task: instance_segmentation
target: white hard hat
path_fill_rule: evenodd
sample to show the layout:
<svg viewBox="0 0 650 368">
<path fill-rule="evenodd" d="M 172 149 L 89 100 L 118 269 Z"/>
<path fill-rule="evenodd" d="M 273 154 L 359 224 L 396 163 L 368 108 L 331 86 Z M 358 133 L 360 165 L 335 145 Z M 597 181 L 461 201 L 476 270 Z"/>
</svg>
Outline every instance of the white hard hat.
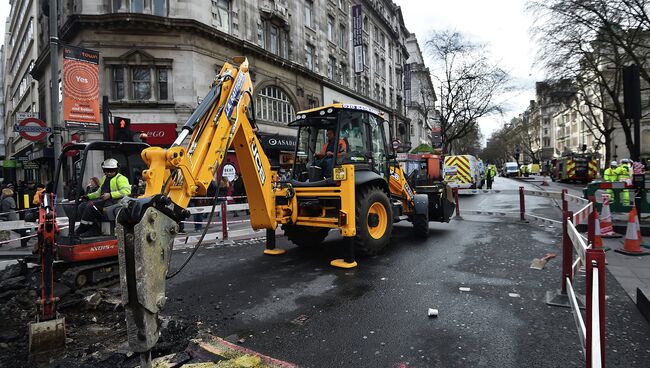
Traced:
<svg viewBox="0 0 650 368">
<path fill-rule="evenodd" d="M 611 161 L 610 166 L 618 166 L 618 163 L 615 161 Z"/>
<path fill-rule="evenodd" d="M 625 158 L 620 161 L 623 163 L 629 163 L 632 161 L 629 159 Z"/>
<path fill-rule="evenodd" d="M 117 169 L 119 165 L 117 160 L 113 158 L 107 158 L 101 165 L 102 169 Z"/>
</svg>

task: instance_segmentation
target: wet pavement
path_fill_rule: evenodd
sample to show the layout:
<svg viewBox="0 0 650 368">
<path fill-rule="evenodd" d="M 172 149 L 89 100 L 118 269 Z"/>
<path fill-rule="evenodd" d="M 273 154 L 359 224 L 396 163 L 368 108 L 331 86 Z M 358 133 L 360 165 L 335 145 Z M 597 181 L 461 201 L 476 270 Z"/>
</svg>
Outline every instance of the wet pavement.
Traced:
<svg viewBox="0 0 650 368">
<path fill-rule="evenodd" d="M 560 287 L 560 229 L 532 224 L 520 224 L 511 219 L 489 219 L 482 216 L 463 215 L 463 219 L 444 224 L 432 223 L 429 239 L 424 241 L 414 238 L 410 223 L 396 224 L 390 248 L 380 256 L 358 259 L 359 268 L 351 270 L 332 269 L 327 263 L 341 254 L 341 238 L 332 232 L 322 248 L 310 251 L 295 248 L 282 237 L 277 243 L 289 251 L 282 257 L 263 256 L 263 243 L 254 241 L 233 246 L 222 245 L 200 250 L 188 268 L 169 283 L 166 315 L 195 322 L 202 330 L 263 354 L 304 367 L 453 367 L 457 366 L 478 367 L 572 367 L 585 366 L 572 314 L 568 309 L 547 306 L 544 302 L 545 292 Z M 613 367 L 645 367 L 650 359 L 650 328 L 617 281 L 607 273 L 607 322 L 606 363 Z M 461 196 L 461 209 L 518 209 L 518 197 L 510 195 Z M 544 217 L 559 218 L 559 212 L 547 198 L 526 198 L 527 210 Z M 540 271 L 529 268 L 532 259 L 541 257 L 549 252 L 559 254 Z M 523 184 L 513 180 L 498 178 L 494 189 L 514 189 Z M 183 261 L 185 249 L 175 253 L 172 268 Z M 576 289 L 584 289 L 584 274 L 576 276 Z M 428 308 L 439 309 L 438 317 L 427 317 Z"/>
</svg>

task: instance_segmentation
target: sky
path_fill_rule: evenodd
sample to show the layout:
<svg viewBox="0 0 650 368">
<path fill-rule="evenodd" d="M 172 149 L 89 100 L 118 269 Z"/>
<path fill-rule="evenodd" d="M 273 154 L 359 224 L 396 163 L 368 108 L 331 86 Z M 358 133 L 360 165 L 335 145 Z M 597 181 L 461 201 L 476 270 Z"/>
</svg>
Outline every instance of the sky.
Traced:
<svg viewBox="0 0 650 368">
<path fill-rule="evenodd" d="M 520 88 L 517 92 L 504 97 L 507 101 L 509 109 L 504 116 L 495 116 L 482 119 L 479 123 L 485 141 L 493 131 L 501 127 L 503 123 L 523 112 L 531 99 L 535 98 L 535 82 L 544 79 L 542 71 L 534 66 L 535 47 L 529 34 L 529 27 L 532 21 L 529 15 L 524 12 L 525 0 L 397 0 L 392 0 L 401 7 L 406 26 L 411 33 L 415 33 L 421 48 L 433 30 L 451 30 L 458 31 L 474 41 L 486 44 L 493 59 L 510 72 L 516 86 Z M 0 0 L 0 34 L 4 36 L 5 22 L 10 10 L 9 0 Z M 425 52 L 425 63 L 432 65 L 426 61 L 428 57 Z M 3 36 L 0 42 L 4 42 Z"/>
<path fill-rule="evenodd" d="M 476 0 L 392 0 L 401 7 L 407 29 L 416 35 L 421 50 L 432 31 L 452 30 L 461 33 L 471 40 L 486 45 L 492 59 L 509 72 L 518 91 L 503 97 L 507 102 L 509 109 L 504 116 L 495 116 L 482 119 L 479 123 L 485 141 L 493 131 L 501 127 L 504 123 L 523 112 L 531 100 L 535 99 L 535 82 L 545 79 L 542 70 L 534 65 L 536 49 L 529 32 L 532 19 L 524 10 L 526 0 L 500 0 L 496 1 Z M 423 49 L 425 63 L 431 66 L 430 58 Z"/>
</svg>

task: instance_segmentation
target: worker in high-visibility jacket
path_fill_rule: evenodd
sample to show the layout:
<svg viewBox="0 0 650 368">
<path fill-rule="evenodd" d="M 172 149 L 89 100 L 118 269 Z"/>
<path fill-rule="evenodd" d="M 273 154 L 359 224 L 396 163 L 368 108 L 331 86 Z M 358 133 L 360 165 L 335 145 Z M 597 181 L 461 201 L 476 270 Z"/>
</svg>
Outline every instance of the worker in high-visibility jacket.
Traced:
<svg viewBox="0 0 650 368">
<path fill-rule="evenodd" d="M 492 184 L 496 175 L 496 169 L 495 165 L 489 164 L 488 164 L 485 175 L 486 175 L 487 189 L 492 189 Z"/>
<path fill-rule="evenodd" d="M 80 225 L 75 232 L 78 236 L 86 237 L 99 235 L 100 231 L 97 221 L 102 217 L 104 208 L 108 207 L 119 202 L 122 198 L 131 194 L 131 186 L 127 177 L 119 173 L 119 165 L 117 160 L 112 158 L 107 158 L 101 165 L 104 175 L 100 183 L 100 187 L 94 192 L 87 195 L 82 195 L 80 199 L 87 201 L 79 205 L 78 211 L 81 215 Z"/>
<path fill-rule="evenodd" d="M 605 169 L 603 176 L 604 181 L 607 182 L 618 182 L 618 175 L 617 171 L 618 169 L 618 165 L 617 161 L 611 161 L 609 168 Z M 611 200 L 614 200 L 614 194 L 613 190 L 609 189 L 608 188 L 607 192 L 609 195 Z"/>
<path fill-rule="evenodd" d="M 628 184 L 629 180 L 631 177 L 632 168 L 631 170 L 631 161 L 628 159 L 623 159 L 620 166 L 617 168 L 618 181 Z M 630 190 L 622 190 L 621 199 L 621 203 L 625 205 L 630 205 Z"/>
</svg>

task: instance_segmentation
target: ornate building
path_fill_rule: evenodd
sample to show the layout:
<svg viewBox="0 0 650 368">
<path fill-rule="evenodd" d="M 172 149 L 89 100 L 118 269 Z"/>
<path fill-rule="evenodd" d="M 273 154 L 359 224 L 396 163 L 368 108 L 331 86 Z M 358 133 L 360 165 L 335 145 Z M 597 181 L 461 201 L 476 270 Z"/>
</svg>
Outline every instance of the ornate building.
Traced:
<svg viewBox="0 0 650 368">
<path fill-rule="evenodd" d="M 237 55 L 247 55 L 255 88 L 256 110 L 261 135 L 279 137 L 289 142 L 295 131 L 287 126 L 297 111 L 333 102 L 358 102 L 384 111 L 395 136 L 401 139 L 403 149 L 410 148 L 409 121 L 405 113 L 403 82 L 403 65 L 408 56 L 405 44 L 406 31 L 399 7 L 389 1 L 377 0 L 352 2 L 348 0 L 214 0 L 210 1 L 120 0 L 59 0 L 59 36 L 61 43 L 99 52 L 99 96 L 108 96 L 108 107 L 112 115 L 130 118 L 132 127 L 164 136 L 154 144 L 169 145 L 175 136 L 173 127 L 180 127 L 206 93 L 213 78 L 224 63 Z M 31 4 L 28 11 L 31 17 L 22 17 L 12 10 L 9 23 L 13 25 L 14 18 L 23 19 L 25 37 L 29 37 L 27 62 L 18 61 L 20 72 L 12 72 L 7 64 L 6 102 L 15 99 L 15 91 L 27 93 L 29 104 L 10 104 L 4 117 L 8 157 L 15 158 L 24 155 L 51 159 L 48 141 L 28 142 L 10 131 L 16 111 L 35 111 L 50 125 L 50 75 L 48 39 L 48 12 L 36 2 L 14 0 L 14 7 Z M 353 66 L 351 5 L 362 4 L 363 22 L 364 71 L 355 75 Z M 82 141 L 103 139 L 103 131 L 65 127 L 59 115 L 65 144 L 73 136 Z M 7 59 L 14 61 L 18 46 L 8 43 Z M 34 174 L 36 180 L 45 181 L 48 174 L 43 170 Z M 28 90 L 17 88 L 23 76 Z M 289 148 L 266 146 L 268 150 Z M 17 36 L 15 43 L 24 38 Z"/>
</svg>

